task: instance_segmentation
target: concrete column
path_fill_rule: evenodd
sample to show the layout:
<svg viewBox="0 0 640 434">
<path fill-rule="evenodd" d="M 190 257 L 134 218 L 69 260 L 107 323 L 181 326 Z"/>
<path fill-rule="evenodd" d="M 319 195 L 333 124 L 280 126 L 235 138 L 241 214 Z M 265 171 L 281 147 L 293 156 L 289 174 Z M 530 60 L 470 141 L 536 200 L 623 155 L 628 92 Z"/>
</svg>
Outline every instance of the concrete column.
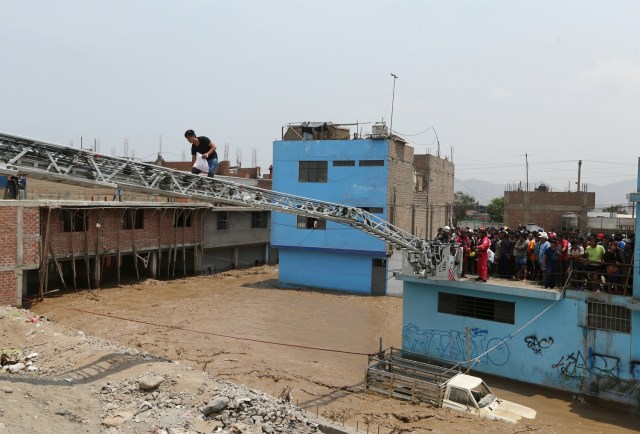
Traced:
<svg viewBox="0 0 640 434">
<path fill-rule="evenodd" d="M 238 268 L 239 266 L 239 248 L 236 246 L 233 251 L 233 266 L 234 268 Z"/>
<path fill-rule="evenodd" d="M 157 279 L 160 270 L 159 269 L 158 253 L 156 252 L 151 252 L 149 262 L 149 267 L 151 274 L 152 279 Z"/>
<path fill-rule="evenodd" d="M 100 287 L 101 275 L 101 263 L 99 255 L 96 255 L 96 256 L 93 261 L 94 263 L 93 278 L 94 288 L 98 288 Z"/>
<path fill-rule="evenodd" d="M 27 296 L 27 280 L 24 276 L 24 271 L 21 269 L 15 269 L 16 281 L 16 307 L 22 307 L 22 302 L 23 298 Z"/>
<path fill-rule="evenodd" d="M 265 264 L 269 264 L 269 259 L 270 259 L 269 255 L 270 247 L 270 243 L 265 243 Z"/>
<path fill-rule="evenodd" d="M 19 268 L 23 265 L 24 257 L 23 215 L 24 207 L 20 205 L 17 209 L 17 231 L 16 262 L 16 268 L 15 272 L 16 280 L 16 306 L 22 307 L 22 301 L 23 295 L 26 295 L 26 279 L 23 279 L 23 270 Z"/>
<path fill-rule="evenodd" d="M 203 274 L 203 267 L 204 269 L 203 258 L 200 248 L 196 247 L 194 250 L 194 274 L 200 275 Z"/>
</svg>

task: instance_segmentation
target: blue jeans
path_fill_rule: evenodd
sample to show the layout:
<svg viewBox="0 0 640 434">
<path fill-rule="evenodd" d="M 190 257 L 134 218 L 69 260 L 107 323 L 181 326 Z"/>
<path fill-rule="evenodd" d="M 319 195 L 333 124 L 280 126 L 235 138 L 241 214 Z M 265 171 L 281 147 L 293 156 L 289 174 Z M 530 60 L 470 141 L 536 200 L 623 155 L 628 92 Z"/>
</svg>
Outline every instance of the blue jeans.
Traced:
<svg viewBox="0 0 640 434">
<path fill-rule="evenodd" d="M 207 159 L 207 161 L 209 168 L 208 173 L 208 177 L 214 177 L 215 172 L 218 165 L 218 161 L 217 157 L 212 159 Z M 202 171 L 194 167 L 193 166 L 191 173 L 196 174 L 200 174 Z"/>
</svg>

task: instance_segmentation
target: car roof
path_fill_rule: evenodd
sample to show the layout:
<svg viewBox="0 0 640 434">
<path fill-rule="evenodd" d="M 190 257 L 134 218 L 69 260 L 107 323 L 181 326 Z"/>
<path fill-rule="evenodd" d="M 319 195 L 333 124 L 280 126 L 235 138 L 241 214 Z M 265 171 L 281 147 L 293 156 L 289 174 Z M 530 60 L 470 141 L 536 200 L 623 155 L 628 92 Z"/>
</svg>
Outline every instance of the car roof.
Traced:
<svg viewBox="0 0 640 434">
<path fill-rule="evenodd" d="M 476 387 L 482 383 L 482 379 L 481 378 L 468 375 L 464 374 L 458 374 L 449 381 L 449 384 L 453 386 L 465 389 L 472 389 Z"/>
</svg>

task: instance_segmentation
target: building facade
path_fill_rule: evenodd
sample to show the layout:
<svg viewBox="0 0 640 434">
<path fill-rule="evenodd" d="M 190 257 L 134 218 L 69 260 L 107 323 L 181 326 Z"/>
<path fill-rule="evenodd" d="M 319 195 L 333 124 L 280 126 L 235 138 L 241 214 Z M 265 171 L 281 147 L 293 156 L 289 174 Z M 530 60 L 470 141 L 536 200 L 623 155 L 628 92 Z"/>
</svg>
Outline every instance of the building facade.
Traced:
<svg viewBox="0 0 640 434">
<path fill-rule="evenodd" d="M 640 268 L 634 260 L 633 271 L 633 286 L 631 294 L 617 295 L 604 292 L 588 292 L 567 287 L 561 290 L 545 289 L 529 284 L 495 280 L 480 284 L 473 281 L 446 282 L 400 276 L 404 284 L 402 349 L 429 356 L 459 362 L 476 372 L 496 375 L 569 392 L 576 395 L 605 400 L 627 405 L 636 412 L 640 410 Z M 578 193 L 544 195 L 557 200 L 549 204 L 550 209 L 560 208 L 559 198 Z M 575 197 L 577 203 L 589 203 L 592 199 L 591 193 Z M 639 210 L 640 194 L 635 192 L 633 199 L 636 203 L 636 217 Z M 640 252 L 640 240 L 635 238 L 634 257 Z M 542 224 L 555 225 L 554 221 L 538 220 Z M 638 188 L 640 192 L 640 162 Z"/>
<path fill-rule="evenodd" d="M 504 191 L 504 223 L 510 227 L 516 227 L 530 223 L 534 223 L 548 231 L 560 231 L 562 227 L 562 217 L 568 213 L 574 213 L 578 218 L 578 228 L 580 232 L 585 232 L 587 227 L 587 212 L 595 207 L 595 192 L 561 192 L 539 191 Z"/>
<path fill-rule="evenodd" d="M 148 278 L 171 278 L 214 273 L 226 270 L 277 262 L 277 252 L 269 248 L 269 219 L 270 213 L 234 207 L 214 207 L 210 204 L 169 202 L 57 201 L 4 200 L 0 202 L 0 218 L 5 227 L 0 236 L 0 302 L 21 307 L 24 298 L 38 297 L 54 290 L 99 287 L 119 282 Z"/>
<path fill-rule="evenodd" d="M 428 156 L 422 156 L 421 165 L 417 164 L 413 148 L 398 137 L 387 137 L 360 139 L 318 139 L 319 132 L 302 130 L 288 130 L 281 141 L 275 141 L 273 150 L 274 158 L 273 189 L 280 192 L 361 208 L 416 236 L 426 238 L 435 233 L 436 227 L 448 224 L 446 206 L 435 205 L 453 201 L 453 165 L 447 162 L 444 169 L 450 172 L 450 178 L 443 182 L 433 179 L 432 186 L 442 185 L 431 198 L 428 181 L 440 175 L 436 170 L 437 162 Z M 337 223 L 274 213 L 271 230 L 271 245 L 279 250 L 279 282 L 281 286 L 308 287 L 375 295 L 402 293 L 400 285 L 390 279 L 392 270 L 401 268 L 401 255 L 384 242 L 355 229 Z M 334 138 L 338 133 L 327 132 L 325 123 L 323 133 Z M 445 185 L 451 185 L 447 196 Z"/>
</svg>

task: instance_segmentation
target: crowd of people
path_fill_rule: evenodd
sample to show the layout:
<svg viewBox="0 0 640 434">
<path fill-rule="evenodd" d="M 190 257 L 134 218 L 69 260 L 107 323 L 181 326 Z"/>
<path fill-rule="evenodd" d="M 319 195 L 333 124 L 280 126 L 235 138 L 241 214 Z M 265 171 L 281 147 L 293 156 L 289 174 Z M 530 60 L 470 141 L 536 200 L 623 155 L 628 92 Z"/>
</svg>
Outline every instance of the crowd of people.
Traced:
<svg viewBox="0 0 640 434">
<path fill-rule="evenodd" d="M 535 230 L 531 231 L 522 226 L 515 229 L 506 227 L 494 228 L 451 228 L 447 226 L 439 229 L 434 241 L 442 243 L 455 243 L 463 248 L 462 278 L 468 275 L 477 275 L 476 281 L 485 282 L 491 277 L 535 282 L 547 289 L 568 287 L 573 289 L 624 295 L 630 295 L 633 275 L 634 235 L 593 233 L 581 234 L 576 231 L 563 233 L 550 231 Z"/>
</svg>

